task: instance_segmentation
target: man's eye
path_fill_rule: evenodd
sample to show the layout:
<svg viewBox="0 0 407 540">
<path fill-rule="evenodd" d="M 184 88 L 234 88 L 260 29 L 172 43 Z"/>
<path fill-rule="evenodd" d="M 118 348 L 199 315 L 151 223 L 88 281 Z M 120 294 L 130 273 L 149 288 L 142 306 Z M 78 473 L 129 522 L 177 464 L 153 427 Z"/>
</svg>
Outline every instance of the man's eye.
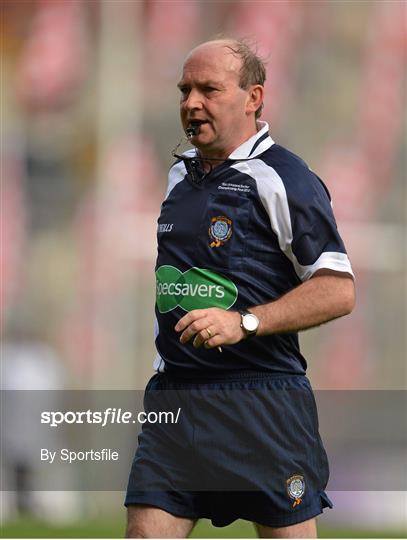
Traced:
<svg viewBox="0 0 407 540">
<path fill-rule="evenodd" d="M 209 87 L 205 87 L 205 89 L 204 89 L 206 93 L 210 93 L 216 91 L 217 89 L 213 87 L 207 86 Z"/>
</svg>

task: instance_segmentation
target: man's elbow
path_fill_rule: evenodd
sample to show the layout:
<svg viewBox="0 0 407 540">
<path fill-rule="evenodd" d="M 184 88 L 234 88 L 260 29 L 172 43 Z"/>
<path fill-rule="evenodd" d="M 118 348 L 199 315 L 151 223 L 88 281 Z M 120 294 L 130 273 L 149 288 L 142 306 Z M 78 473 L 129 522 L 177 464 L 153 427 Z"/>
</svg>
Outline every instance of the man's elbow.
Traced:
<svg viewBox="0 0 407 540">
<path fill-rule="evenodd" d="M 355 288 L 353 279 L 349 278 L 347 281 L 346 285 L 341 292 L 341 298 L 339 303 L 340 305 L 340 312 L 339 316 L 345 316 L 350 314 L 353 310 L 355 306 L 356 300 Z"/>
</svg>

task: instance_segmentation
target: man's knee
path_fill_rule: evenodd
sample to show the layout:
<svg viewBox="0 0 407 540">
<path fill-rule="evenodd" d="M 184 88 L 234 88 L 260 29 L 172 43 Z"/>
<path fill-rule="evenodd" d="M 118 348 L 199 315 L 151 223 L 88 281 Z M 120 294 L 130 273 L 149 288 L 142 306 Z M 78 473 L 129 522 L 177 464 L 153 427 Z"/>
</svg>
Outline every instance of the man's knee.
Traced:
<svg viewBox="0 0 407 540">
<path fill-rule="evenodd" d="M 135 505 L 134 505 L 128 507 L 127 511 L 127 515 L 126 538 L 148 538 L 148 523 L 143 523 L 143 508 Z"/>
<path fill-rule="evenodd" d="M 136 524 L 137 525 L 133 525 L 129 523 L 127 525 L 125 538 L 149 538 L 148 532 L 141 527 Z"/>
<path fill-rule="evenodd" d="M 128 507 L 128 513 L 126 534 L 126 538 L 186 538 L 194 526 L 194 521 L 190 519 L 175 516 L 159 508 L 155 507 L 140 505 L 132 505 Z"/>
<path fill-rule="evenodd" d="M 275 528 L 257 524 L 255 524 L 258 534 L 260 538 L 306 538 L 313 539 L 317 538 L 316 518 L 311 518 L 311 519 L 289 526 Z"/>
</svg>

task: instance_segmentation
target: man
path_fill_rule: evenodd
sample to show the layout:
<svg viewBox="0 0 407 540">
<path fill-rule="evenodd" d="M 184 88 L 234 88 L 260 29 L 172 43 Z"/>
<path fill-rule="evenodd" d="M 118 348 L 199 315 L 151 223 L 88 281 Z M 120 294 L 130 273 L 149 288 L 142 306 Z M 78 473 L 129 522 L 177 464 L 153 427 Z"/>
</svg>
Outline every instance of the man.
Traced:
<svg viewBox="0 0 407 540">
<path fill-rule="evenodd" d="M 321 180 L 297 157 L 272 141 L 266 123 L 259 121 L 263 102 L 265 71 L 263 63 L 244 42 L 227 39 L 207 42 L 194 49 L 186 59 L 178 86 L 181 93 L 180 109 L 182 125 L 195 148 L 183 154 L 170 170 L 168 190 L 158 223 L 156 371 L 146 390 L 146 407 L 151 409 L 174 405 L 174 398 L 166 398 L 165 391 L 174 393 L 182 408 L 179 426 L 148 425 L 143 429 L 130 478 L 126 501 L 128 508 L 128 537 L 187 537 L 199 517 L 209 517 L 216 526 L 224 526 L 238 518 L 253 520 L 261 537 L 316 537 L 315 516 L 331 504 L 324 491 L 328 477 L 327 459 L 319 437 L 313 393 L 305 376 L 306 362 L 299 350 L 297 332 L 350 313 L 354 305 L 353 274 L 331 210 L 329 195 Z"/>
</svg>

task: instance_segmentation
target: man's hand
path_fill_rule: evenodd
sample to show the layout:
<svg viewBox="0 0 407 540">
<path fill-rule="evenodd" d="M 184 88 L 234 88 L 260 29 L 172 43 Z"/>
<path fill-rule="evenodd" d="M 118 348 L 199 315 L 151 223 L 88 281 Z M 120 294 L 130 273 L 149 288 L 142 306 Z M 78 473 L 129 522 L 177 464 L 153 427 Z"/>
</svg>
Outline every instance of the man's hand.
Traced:
<svg viewBox="0 0 407 540">
<path fill-rule="evenodd" d="M 237 343 L 245 338 L 245 334 L 240 325 L 241 317 L 238 312 L 228 311 L 218 308 L 210 308 L 206 309 L 199 309 L 191 311 L 179 320 L 175 327 L 175 330 L 182 333 L 180 337 L 180 342 L 184 344 L 191 340 L 194 336 L 193 346 L 197 348 L 203 345 L 207 348 L 211 348 L 218 347 L 222 345 L 229 345 Z"/>
</svg>

